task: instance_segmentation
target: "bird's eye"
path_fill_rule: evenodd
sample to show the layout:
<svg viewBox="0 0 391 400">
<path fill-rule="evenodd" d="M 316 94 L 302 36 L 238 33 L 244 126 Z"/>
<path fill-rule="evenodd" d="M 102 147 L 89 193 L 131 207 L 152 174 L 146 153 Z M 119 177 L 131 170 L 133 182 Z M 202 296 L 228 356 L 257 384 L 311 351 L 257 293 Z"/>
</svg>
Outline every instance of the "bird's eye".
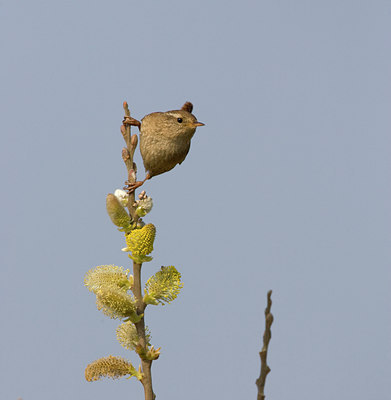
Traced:
<svg viewBox="0 0 391 400">
<path fill-rule="evenodd" d="M 181 118 L 177 118 L 178 123 L 182 123 L 183 121 L 183 119 Z"/>
</svg>

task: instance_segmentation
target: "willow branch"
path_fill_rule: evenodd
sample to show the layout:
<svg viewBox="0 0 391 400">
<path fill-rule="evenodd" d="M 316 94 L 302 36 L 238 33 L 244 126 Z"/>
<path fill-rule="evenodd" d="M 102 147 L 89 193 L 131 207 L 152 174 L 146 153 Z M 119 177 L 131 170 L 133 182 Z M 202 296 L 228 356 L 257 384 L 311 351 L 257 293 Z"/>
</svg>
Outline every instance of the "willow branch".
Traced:
<svg viewBox="0 0 391 400">
<path fill-rule="evenodd" d="M 144 315 L 139 322 L 135 323 L 135 325 L 139 339 L 139 345 L 141 350 L 139 354 L 140 355 L 143 377 L 141 381 L 144 388 L 145 400 L 154 400 L 156 396 L 153 391 L 151 369 L 152 361 L 141 358 L 141 354 L 145 354 L 147 350 L 147 345 L 145 331 L 145 324 Z M 123 124 L 121 127 L 121 132 L 127 146 L 122 151 L 122 157 L 126 166 L 128 174 L 127 184 L 136 182 L 137 167 L 133 160 L 135 150 L 138 143 L 138 138 L 136 134 L 131 135 L 131 128 L 130 124 Z M 142 265 L 135 262 L 133 262 L 133 284 L 132 291 L 135 297 L 137 313 L 139 315 L 143 315 L 146 305 L 143 300 L 141 285 L 141 271 Z M 136 223 L 139 218 L 136 213 L 135 196 L 135 192 L 133 190 L 129 195 L 128 206 L 129 213 L 133 220 Z M 125 113 L 125 117 L 130 118 L 130 113 L 127 102 L 123 102 L 123 106 Z"/>
<path fill-rule="evenodd" d="M 130 124 L 123 124 L 120 129 L 127 146 L 122 149 L 122 157 L 126 166 L 128 174 L 127 175 L 127 180 L 130 184 L 136 182 L 137 167 L 133 160 L 135 151 L 138 143 L 138 138 L 137 134 L 131 135 L 131 128 Z M 136 209 L 135 205 L 135 195 L 134 190 L 129 196 L 128 204 L 128 208 L 130 216 L 132 217 L 135 222 L 138 218 L 135 211 Z M 130 112 L 126 101 L 122 104 L 125 112 L 125 118 L 128 117 L 130 118 Z"/>
<path fill-rule="evenodd" d="M 145 396 L 145 400 L 154 400 L 156 396 L 153 391 L 152 384 L 152 378 L 151 371 L 152 361 L 143 358 L 140 354 L 145 354 L 147 351 L 147 347 L 145 331 L 145 321 L 143 316 L 139 322 L 135 323 L 136 328 L 139 339 L 140 352 L 139 353 L 140 356 L 143 374 L 144 375 L 141 381 L 142 385 L 143 384 Z M 133 272 L 134 282 L 132 290 L 136 300 L 136 304 L 137 310 L 138 315 L 142 315 L 144 311 L 146 306 L 143 300 L 141 288 L 141 269 L 142 265 L 135 262 L 133 262 Z"/>
<path fill-rule="evenodd" d="M 271 297 L 272 291 L 271 289 L 267 294 L 267 306 L 265 310 L 265 329 L 263 337 L 263 345 L 262 349 L 259 353 L 261 361 L 261 369 L 259 378 L 255 381 L 258 388 L 257 400 L 264 400 L 265 398 L 264 390 L 265 386 L 266 378 L 268 374 L 271 370 L 267 364 L 267 360 L 268 348 L 271 337 L 271 326 L 273 322 L 273 316 L 270 311 L 272 303 Z"/>
</svg>

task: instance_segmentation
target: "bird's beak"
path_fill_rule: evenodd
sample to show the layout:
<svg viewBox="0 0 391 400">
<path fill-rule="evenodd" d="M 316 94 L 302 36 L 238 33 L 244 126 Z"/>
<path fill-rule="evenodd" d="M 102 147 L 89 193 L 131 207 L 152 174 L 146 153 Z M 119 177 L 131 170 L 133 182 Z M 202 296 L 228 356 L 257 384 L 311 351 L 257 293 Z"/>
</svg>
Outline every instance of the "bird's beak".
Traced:
<svg viewBox="0 0 391 400">
<path fill-rule="evenodd" d="M 204 126 L 205 124 L 201 122 L 195 122 L 194 125 L 196 127 L 200 126 Z"/>
</svg>

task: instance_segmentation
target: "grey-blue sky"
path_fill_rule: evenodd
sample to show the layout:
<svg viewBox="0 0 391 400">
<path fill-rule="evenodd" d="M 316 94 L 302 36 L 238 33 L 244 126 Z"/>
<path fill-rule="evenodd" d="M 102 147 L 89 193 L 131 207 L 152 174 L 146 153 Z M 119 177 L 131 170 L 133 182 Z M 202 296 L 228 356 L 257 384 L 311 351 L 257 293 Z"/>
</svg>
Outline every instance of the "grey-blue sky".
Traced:
<svg viewBox="0 0 391 400">
<path fill-rule="evenodd" d="M 128 265 L 121 237 L 104 214 L 105 195 L 123 184 L 125 173 L 120 154 L 123 144 L 119 130 L 122 100 L 127 100 L 136 119 L 152 111 L 173 109 L 191 99 L 196 117 L 207 125 L 197 130 L 188 159 L 180 167 L 147 183 L 146 189 L 156 203 L 147 220 L 158 226 L 154 260 L 143 268 L 146 277 L 162 265 L 175 264 L 182 273 L 185 286 L 178 301 L 162 309 L 148 308 L 147 319 L 155 344 L 162 347 L 162 356 L 153 366 L 154 386 L 159 399 L 255 398 L 266 291 L 273 288 L 275 322 L 270 351 L 271 372 L 267 384 L 268 399 L 388 398 L 391 349 L 390 288 L 390 128 L 391 86 L 390 1 L 201 1 L 197 2 L 168 1 L 99 1 L 7 1 L 0 3 L 2 144 L 0 161 L 3 186 L 1 237 L 2 245 L 2 343 L 0 399 L 70 399 L 143 398 L 139 383 L 126 381 L 84 382 L 85 364 L 104 355 L 129 355 L 115 340 L 116 323 L 96 311 L 93 296 L 81 285 L 85 271 L 99 264 Z"/>
</svg>

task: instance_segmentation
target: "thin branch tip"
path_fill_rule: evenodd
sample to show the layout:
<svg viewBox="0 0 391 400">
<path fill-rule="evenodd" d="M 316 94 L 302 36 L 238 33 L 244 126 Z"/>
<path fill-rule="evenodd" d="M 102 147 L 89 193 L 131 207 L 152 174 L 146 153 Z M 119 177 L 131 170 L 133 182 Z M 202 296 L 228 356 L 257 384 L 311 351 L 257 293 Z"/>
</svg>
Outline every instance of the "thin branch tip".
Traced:
<svg viewBox="0 0 391 400">
<path fill-rule="evenodd" d="M 263 346 L 259 354 L 261 362 L 261 368 L 259 377 L 256 381 L 256 385 L 258 390 L 257 400 L 264 400 L 265 398 L 264 390 L 266 381 L 266 377 L 271 370 L 267 363 L 268 346 L 272 335 L 271 332 L 271 326 L 273 322 L 274 318 L 270 311 L 271 309 L 272 302 L 271 298 L 272 290 L 267 291 L 267 306 L 265 309 L 265 328 L 263 336 Z"/>
<path fill-rule="evenodd" d="M 128 105 L 128 104 L 125 100 L 123 103 L 123 108 L 125 112 L 125 116 L 130 117 L 130 111 Z"/>
</svg>

